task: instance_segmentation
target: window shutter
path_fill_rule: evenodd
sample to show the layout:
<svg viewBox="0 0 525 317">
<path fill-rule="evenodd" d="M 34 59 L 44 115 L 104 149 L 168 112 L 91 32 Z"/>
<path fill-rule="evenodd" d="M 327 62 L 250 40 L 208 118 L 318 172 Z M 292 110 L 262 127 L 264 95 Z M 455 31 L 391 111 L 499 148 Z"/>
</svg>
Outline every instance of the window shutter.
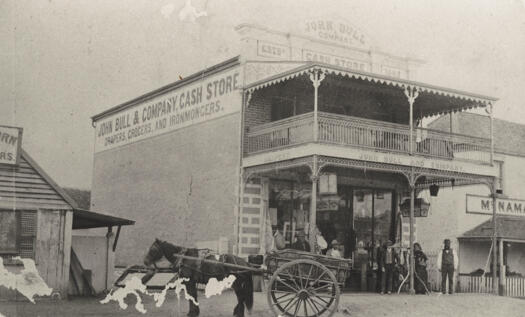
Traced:
<svg viewBox="0 0 525 317">
<path fill-rule="evenodd" d="M 37 228 L 37 211 L 21 211 L 20 220 L 20 234 L 19 253 L 22 258 L 34 258 L 35 254 L 34 250 L 35 248 L 35 244 Z"/>
</svg>

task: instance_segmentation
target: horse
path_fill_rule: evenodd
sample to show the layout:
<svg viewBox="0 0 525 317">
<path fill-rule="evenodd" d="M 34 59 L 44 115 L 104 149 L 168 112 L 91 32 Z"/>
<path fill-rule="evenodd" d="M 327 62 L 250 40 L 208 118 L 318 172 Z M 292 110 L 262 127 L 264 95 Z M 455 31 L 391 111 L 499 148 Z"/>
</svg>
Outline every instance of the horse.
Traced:
<svg viewBox="0 0 525 317">
<path fill-rule="evenodd" d="M 144 258 L 144 262 L 145 266 L 151 269 L 157 269 L 156 263 L 165 258 L 170 262 L 181 278 L 189 278 L 189 281 L 184 282 L 188 293 L 197 301 L 197 283 L 207 284 L 210 278 L 215 278 L 220 281 L 231 274 L 235 276 L 236 278 L 231 287 L 235 292 L 238 302 L 233 311 L 233 316 L 238 317 L 244 317 L 245 307 L 250 313 L 253 306 L 253 288 L 252 271 L 227 267 L 218 263 L 211 263 L 199 260 L 199 249 L 193 248 L 184 248 L 156 238 Z M 247 267 L 251 266 L 244 259 L 230 254 L 220 255 L 218 262 L 228 263 Z M 187 316 L 192 317 L 198 316 L 200 312 L 199 307 L 189 300 L 189 311 Z M 173 255 L 183 255 L 196 259 L 185 259 L 179 258 Z M 209 255 L 204 259 L 216 260 L 215 256 Z"/>
</svg>

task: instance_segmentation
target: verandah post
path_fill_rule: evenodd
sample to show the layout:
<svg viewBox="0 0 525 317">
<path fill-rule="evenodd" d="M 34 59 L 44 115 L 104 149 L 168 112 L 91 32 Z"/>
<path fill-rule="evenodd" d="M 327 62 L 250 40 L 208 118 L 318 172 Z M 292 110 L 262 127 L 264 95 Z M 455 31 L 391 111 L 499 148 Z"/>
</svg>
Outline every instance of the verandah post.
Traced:
<svg viewBox="0 0 525 317">
<path fill-rule="evenodd" d="M 493 260 L 492 269 L 492 279 L 493 293 L 498 295 L 498 283 L 496 283 L 497 279 L 497 238 L 496 207 L 497 209 L 496 202 L 496 196 L 497 198 L 496 189 L 496 183 L 494 178 L 491 189 L 492 195 L 492 203 L 493 211 L 492 224 L 493 228 L 492 245 Z"/>
<path fill-rule="evenodd" d="M 404 91 L 409 103 L 409 153 L 412 155 L 414 152 L 414 134 L 413 129 L 414 131 L 413 120 L 413 106 L 416 98 L 418 97 L 419 93 L 416 87 L 406 87 Z"/>
<path fill-rule="evenodd" d="M 504 243 L 503 239 L 500 239 L 499 242 L 499 250 L 498 248 L 499 254 L 499 264 L 500 262 L 499 270 L 500 274 L 499 275 L 499 295 L 503 296 L 507 295 L 505 293 L 505 283 L 506 285 L 505 275 L 504 254 L 503 255 L 504 251 L 503 249 L 504 247 Z"/>
<path fill-rule="evenodd" d="M 318 89 L 320 85 L 320 84 L 325 77 L 325 73 L 320 70 L 314 70 L 310 75 L 310 80 L 311 80 L 314 87 L 314 115 L 313 130 L 313 134 L 314 142 L 317 142 L 319 138 L 318 136 L 319 132 L 318 124 Z"/>
<path fill-rule="evenodd" d="M 409 272 L 410 280 L 410 285 L 409 294 L 415 294 L 414 283 L 414 272 L 415 260 L 413 247 L 414 243 L 414 210 L 415 190 L 415 186 L 414 169 L 412 166 L 411 168 L 409 185 L 410 189 L 410 213 L 409 217 L 410 223 L 409 222 L 410 228 L 410 236 L 409 238 L 410 244 L 409 248 L 410 252 L 410 274 Z"/>
<path fill-rule="evenodd" d="M 315 234 L 316 222 L 317 197 L 317 183 L 319 178 L 318 171 L 318 159 L 316 154 L 313 158 L 312 171 L 310 178 L 312 183 L 311 194 L 310 196 L 311 200 L 310 206 L 309 229 L 309 242 L 311 247 L 311 251 L 314 251 L 316 240 Z"/>
</svg>

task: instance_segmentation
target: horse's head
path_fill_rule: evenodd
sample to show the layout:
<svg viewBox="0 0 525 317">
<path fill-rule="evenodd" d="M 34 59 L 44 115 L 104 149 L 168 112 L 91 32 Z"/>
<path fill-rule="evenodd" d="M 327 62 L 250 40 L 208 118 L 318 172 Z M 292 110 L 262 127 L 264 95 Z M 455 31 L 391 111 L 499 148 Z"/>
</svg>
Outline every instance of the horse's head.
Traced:
<svg viewBox="0 0 525 317">
<path fill-rule="evenodd" d="M 144 258 L 144 262 L 145 266 L 149 267 L 153 265 L 164 257 L 164 253 L 162 251 L 161 245 L 161 241 L 157 239 L 156 238 L 154 242 L 149 248 L 147 253 Z"/>
<path fill-rule="evenodd" d="M 152 244 L 144 258 L 144 262 L 145 266 L 149 267 L 153 266 L 164 258 L 173 264 L 177 258 L 172 255 L 181 253 L 184 249 L 180 247 L 173 245 L 165 241 L 162 241 L 156 238 L 153 244 Z"/>
</svg>

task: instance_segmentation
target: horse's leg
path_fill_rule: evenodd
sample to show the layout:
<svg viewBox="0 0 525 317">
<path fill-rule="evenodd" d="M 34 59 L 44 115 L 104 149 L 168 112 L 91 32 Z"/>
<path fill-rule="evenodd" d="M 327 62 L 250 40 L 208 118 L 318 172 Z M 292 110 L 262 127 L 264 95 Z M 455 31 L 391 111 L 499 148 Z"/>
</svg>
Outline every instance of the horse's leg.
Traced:
<svg viewBox="0 0 525 317">
<path fill-rule="evenodd" d="M 192 296 L 197 302 L 197 293 L 196 282 L 194 276 L 192 276 L 189 281 L 185 282 L 186 288 L 189 295 Z M 199 315 L 200 311 L 198 306 L 194 304 L 192 300 L 189 300 L 189 311 L 187 315 L 187 316 L 191 317 L 195 317 Z"/>
<path fill-rule="evenodd" d="M 233 284 L 232 285 L 232 289 L 233 289 L 235 293 L 237 298 L 237 302 L 238 302 L 234 309 L 233 314 L 233 316 L 238 317 L 244 317 L 244 296 L 242 286 L 242 280 L 237 276 Z"/>
</svg>

